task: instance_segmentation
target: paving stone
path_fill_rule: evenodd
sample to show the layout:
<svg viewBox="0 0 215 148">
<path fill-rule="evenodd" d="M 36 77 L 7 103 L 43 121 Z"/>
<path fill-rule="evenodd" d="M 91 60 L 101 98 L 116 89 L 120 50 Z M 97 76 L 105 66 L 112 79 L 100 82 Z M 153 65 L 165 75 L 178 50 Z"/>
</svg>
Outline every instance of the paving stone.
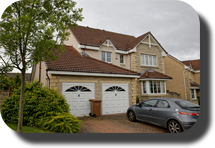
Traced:
<svg viewBox="0 0 215 148">
<path fill-rule="evenodd" d="M 126 116 L 125 114 L 115 114 L 113 115 L 106 115 L 99 117 L 93 117 L 89 116 L 85 117 L 79 117 L 79 119 L 83 121 L 82 122 L 80 133 L 168 133 L 168 130 L 164 128 L 153 125 L 146 123 L 137 121 L 135 122 L 130 122 Z"/>
</svg>

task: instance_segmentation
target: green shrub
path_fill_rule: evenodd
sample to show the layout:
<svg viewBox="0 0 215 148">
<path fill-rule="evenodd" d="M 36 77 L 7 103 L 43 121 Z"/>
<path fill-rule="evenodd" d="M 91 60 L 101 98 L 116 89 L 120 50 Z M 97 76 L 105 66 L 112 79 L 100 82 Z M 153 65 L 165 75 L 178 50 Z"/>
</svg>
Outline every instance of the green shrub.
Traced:
<svg viewBox="0 0 215 148">
<path fill-rule="evenodd" d="M 139 96 L 137 94 L 136 99 L 136 103 L 139 103 Z"/>
<path fill-rule="evenodd" d="M 37 82 L 32 82 L 34 83 L 26 84 L 24 96 L 24 110 L 23 114 L 24 116 L 23 121 L 23 125 L 34 126 L 36 125 L 40 118 L 43 118 L 49 116 L 48 113 L 51 112 L 55 114 L 58 113 L 65 113 L 63 112 L 69 113 L 69 106 L 66 102 L 66 99 L 60 94 L 57 91 L 43 87 L 41 83 Z M 2 106 L 2 111 L 1 109 L 3 119 L 6 123 L 10 123 L 17 124 L 18 122 L 18 116 L 20 100 L 20 88 L 15 90 L 14 91 L 11 96 L 11 97 L 6 98 L 3 105 Z"/>
<path fill-rule="evenodd" d="M 200 96 L 197 96 L 198 102 L 200 106 Z"/>
<path fill-rule="evenodd" d="M 69 113 L 56 113 L 58 114 L 49 113 L 50 116 L 40 119 L 40 120 L 37 125 L 39 127 L 42 129 L 49 130 L 56 132 L 67 133 L 78 133 L 80 131 L 80 127 L 81 121 L 76 117 L 75 117 Z"/>
</svg>

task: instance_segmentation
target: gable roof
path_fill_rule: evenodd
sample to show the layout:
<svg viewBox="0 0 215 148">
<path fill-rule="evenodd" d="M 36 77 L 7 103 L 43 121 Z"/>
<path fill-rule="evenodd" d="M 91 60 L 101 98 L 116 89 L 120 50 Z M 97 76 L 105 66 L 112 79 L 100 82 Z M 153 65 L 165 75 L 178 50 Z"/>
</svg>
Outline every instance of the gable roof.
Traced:
<svg viewBox="0 0 215 148">
<path fill-rule="evenodd" d="M 141 75 L 139 79 L 153 78 L 154 79 L 171 79 L 173 78 L 162 73 L 158 72 L 154 70 L 148 69 L 150 70 L 145 70 L 145 72 Z"/>
<path fill-rule="evenodd" d="M 196 82 L 190 81 L 190 86 L 193 87 L 199 87 L 201 86 L 197 83 Z"/>
<path fill-rule="evenodd" d="M 89 27 L 79 26 L 76 28 L 74 30 L 72 25 L 70 28 L 70 29 L 78 41 L 80 45 L 86 45 L 100 47 L 107 39 L 111 40 L 111 41 L 117 49 L 117 50 L 128 51 L 132 49 L 149 34 L 152 36 L 165 52 L 166 53 L 167 53 L 164 49 L 151 33 L 152 32 L 148 32 L 136 38 L 136 37 L 128 35 L 121 34 L 103 30 L 91 28 Z"/>
<path fill-rule="evenodd" d="M 193 69 L 196 70 L 200 70 L 200 59 L 196 59 L 198 60 L 191 60 L 185 61 L 181 61 L 182 63 L 188 66 L 192 65 Z"/>
<path fill-rule="evenodd" d="M 59 58 L 55 61 L 46 61 L 47 69 L 48 70 L 61 71 L 80 72 L 98 73 L 113 74 L 133 75 L 140 75 L 139 73 L 111 64 L 98 60 L 82 54 L 82 55 L 74 48 L 71 46 L 65 46 L 65 52 L 64 52 L 60 55 L 53 50 L 53 54 L 59 56 Z"/>
</svg>

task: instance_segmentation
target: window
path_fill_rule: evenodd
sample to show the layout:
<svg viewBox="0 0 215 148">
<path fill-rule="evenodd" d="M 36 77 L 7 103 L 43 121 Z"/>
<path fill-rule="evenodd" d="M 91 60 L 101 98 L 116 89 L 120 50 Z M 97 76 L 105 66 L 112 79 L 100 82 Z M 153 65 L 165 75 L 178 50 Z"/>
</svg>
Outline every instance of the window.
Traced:
<svg viewBox="0 0 215 148">
<path fill-rule="evenodd" d="M 158 100 L 147 100 L 149 101 L 145 101 L 140 105 L 143 107 L 154 107 L 157 101 Z"/>
<path fill-rule="evenodd" d="M 191 91 L 192 99 L 196 99 L 196 90 L 195 89 L 191 89 Z"/>
<path fill-rule="evenodd" d="M 73 86 L 75 87 L 71 87 L 64 92 L 78 92 L 76 91 L 85 92 L 91 92 L 91 90 L 83 86 Z"/>
<path fill-rule="evenodd" d="M 111 91 L 111 92 L 115 91 L 119 91 L 117 92 L 122 91 L 126 91 L 124 89 L 118 86 L 111 86 L 113 87 L 109 87 L 109 88 L 105 90 L 106 92 Z"/>
<path fill-rule="evenodd" d="M 145 81 L 141 82 L 143 83 L 142 87 L 143 85 L 143 93 L 146 94 L 147 93 L 146 90 L 146 82 Z"/>
<path fill-rule="evenodd" d="M 192 111 L 200 111 L 200 106 L 194 103 L 188 101 L 182 100 L 178 101 L 175 101 L 175 103 L 183 109 L 189 110 Z"/>
<path fill-rule="evenodd" d="M 153 67 L 157 66 L 157 61 L 156 56 L 148 55 L 141 54 L 141 65 L 144 66 L 155 66 Z"/>
<path fill-rule="evenodd" d="M 101 52 L 101 57 L 102 61 L 106 62 L 111 63 L 111 53 L 107 52 Z"/>
<path fill-rule="evenodd" d="M 120 64 L 124 64 L 124 55 L 120 55 Z"/>
<path fill-rule="evenodd" d="M 165 81 L 142 81 L 142 94 L 165 94 L 166 92 L 166 90 Z"/>
<path fill-rule="evenodd" d="M 160 100 L 157 105 L 158 108 L 169 108 L 169 105 L 167 101 L 161 100 Z"/>
</svg>

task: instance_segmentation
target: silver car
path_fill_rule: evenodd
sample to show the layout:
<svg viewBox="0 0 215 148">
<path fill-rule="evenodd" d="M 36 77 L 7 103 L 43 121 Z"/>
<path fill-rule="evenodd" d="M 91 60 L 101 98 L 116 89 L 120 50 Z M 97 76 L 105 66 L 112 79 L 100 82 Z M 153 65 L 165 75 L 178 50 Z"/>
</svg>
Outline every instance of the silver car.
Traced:
<svg viewBox="0 0 215 148">
<path fill-rule="evenodd" d="M 184 100 L 180 99 L 160 98 L 152 98 L 132 106 L 128 108 L 127 112 L 127 116 L 130 121 L 133 122 L 136 120 L 142 121 L 154 124 L 168 129 L 170 133 L 179 133 L 188 129 L 193 126 L 198 119 L 200 111 L 200 106 L 191 102 Z"/>
</svg>

